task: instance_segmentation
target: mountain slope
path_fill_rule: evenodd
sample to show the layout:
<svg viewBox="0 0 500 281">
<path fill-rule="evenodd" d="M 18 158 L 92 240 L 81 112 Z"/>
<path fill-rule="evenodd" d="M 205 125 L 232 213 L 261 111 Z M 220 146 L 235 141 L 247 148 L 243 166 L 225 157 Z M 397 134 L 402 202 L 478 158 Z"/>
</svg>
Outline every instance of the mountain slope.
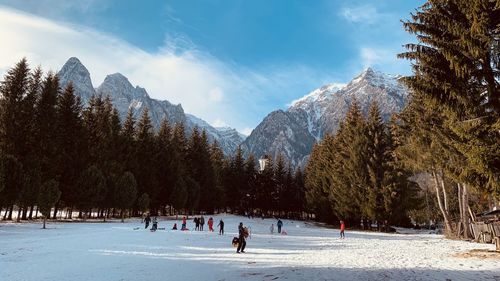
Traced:
<svg viewBox="0 0 500 281">
<path fill-rule="evenodd" d="M 330 84 L 313 91 L 304 97 L 296 101 L 285 111 L 276 111 L 267 116 L 244 142 L 242 146 L 247 154 L 252 153 L 257 157 L 268 154 L 274 157 L 281 154 L 296 167 L 304 165 L 315 141 L 319 141 L 327 134 L 332 134 L 336 132 L 340 123 L 354 100 L 358 102 L 362 110 L 366 113 L 372 101 L 377 101 L 384 119 L 388 120 L 391 114 L 402 109 L 406 101 L 407 93 L 405 88 L 398 81 L 398 77 L 385 74 L 368 68 L 346 85 Z M 298 144 L 297 140 L 303 141 Z M 284 115 L 288 117 L 280 117 Z"/>
</svg>

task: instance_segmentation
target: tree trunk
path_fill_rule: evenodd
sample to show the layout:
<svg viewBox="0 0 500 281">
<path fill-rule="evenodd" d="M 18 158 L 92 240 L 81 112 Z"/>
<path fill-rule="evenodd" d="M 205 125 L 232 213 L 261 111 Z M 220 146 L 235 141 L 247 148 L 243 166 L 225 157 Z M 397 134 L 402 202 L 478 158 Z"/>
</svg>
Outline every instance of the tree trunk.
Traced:
<svg viewBox="0 0 500 281">
<path fill-rule="evenodd" d="M 8 215 L 7 218 L 8 220 L 12 220 L 12 215 L 14 207 L 12 204 L 9 209 Z"/>
<path fill-rule="evenodd" d="M 27 217 L 31 220 L 33 217 L 32 218 L 34 207 L 32 204 L 30 207 L 29 216 Z"/>
<path fill-rule="evenodd" d="M 56 203 L 54 208 L 53 217 L 53 218 L 57 220 L 57 215 L 59 203 Z"/>
<path fill-rule="evenodd" d="M 460 221 L 457 228 L 457 237 L 462 237 L 462 228 L 464 225 L 464 220 L 465 220 L 464 216 L 465 216 L 463 207 L 464 207 L 463 203 L 462 202 L 462 187 L 461 183 L 457 183 L 457 189 L 458 197 L 457 195 L 459 208 L 460 217 Z"/>
<path fill-rule="evenodd" d="M 18 207 L 17 213 L 16 222 L 20 222 L 21 221 L 21 217 L 22 215 L 23 209 L 22 207 Z"/>
<path fill-rule="evenodd" d="M 28 210 L 28 206 L 25 206 L 23 209 L 22 215 L 22 219 L 25 220 L 27 220 Z"/>
<path fill-rule="evenodd" d="M 446 187 L 445 189 L 444 174 L 441 170 L 440 180 L 441 186 L 443 192 L 443 196 L 444 206 L 447 213 L 449 213 L 448 201 Z"/>
<path fill-rule="evenodd" d="M 124 210 L 121 210 L 121 222 L 124 223 L 124 217 L 125 213 Z"/>
<path fill-rule="evenodd" d="M 437 197 L 438 205 L 442 213 L 445 225 L 446 231 L 448 233 L 453 230 L 452 229 L 450 221 L 449 214 L 445 208 L 443 203 L 441 199 L 439 184 L 438 174 L 434 171 L 432 173 L 434 179 L 436 195 Z"/>
<path fill-rule="evenodd" d="M 46 229 L 46 217 L 44 214 L 43 219 L 43 229 Z"/>
<path fill-rule="evenodd" d="M 470 227 L 469 218 L 467 210 L 469 209 L 469 198 L 468 193 L 467 184 L 462 184 L 463 189 L 462 196 L 462 207 L 464 214 L 463 218 L 464 236 L 465 240 L 470 238 Z"/>
</svg>

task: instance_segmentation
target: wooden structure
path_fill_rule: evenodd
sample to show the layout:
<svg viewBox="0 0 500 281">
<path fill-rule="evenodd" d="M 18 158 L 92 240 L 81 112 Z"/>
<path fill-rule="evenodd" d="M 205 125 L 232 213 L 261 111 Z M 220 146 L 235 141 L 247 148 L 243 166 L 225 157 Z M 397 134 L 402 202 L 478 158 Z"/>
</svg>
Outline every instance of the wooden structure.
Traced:
<svg viewBox="0 0 500 281">
<path fill-rule="evenodd" d="M 496 243 L 496 250 L 500 252 L 500 210 L 495 210 L 493 211 L 487 212 L 476 216 L 476 220 L 471 225 L 472 234 L 474 235 L 474 241 L 481 243 Z"/>
</svg>

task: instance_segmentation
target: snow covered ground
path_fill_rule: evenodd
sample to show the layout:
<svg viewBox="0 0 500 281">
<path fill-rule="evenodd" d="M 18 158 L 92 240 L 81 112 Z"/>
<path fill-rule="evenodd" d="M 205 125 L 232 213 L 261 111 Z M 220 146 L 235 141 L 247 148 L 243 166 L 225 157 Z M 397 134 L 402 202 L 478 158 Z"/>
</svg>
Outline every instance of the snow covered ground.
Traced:
<svg viewBox="0 0 500 281">
<path fill-rule="evenodd" d="M 442 236 L 426 234 L 390 234 L 347 231 L 345 240 L 338 239 L 338 230 L 323 228 L 301 222 L 284 221 L 284 228 L 289 234 L 285 236 L 269 233 L 269 227 L 274 220 L 250 219 L 228 215 L 222 217 L 226 223 L 226 236 L 208 232 L 160 230 L 154 233 L 143 229 L 133 230 L 141 225 L 138 219 L 123 224 L 118 222 L 98 223 L 48 223 L 49 230 L 40 230 L 41 224 L 23 223 L 0 223 L 0 281 L 31 280 L 35 281 L 75 280 L 109 281 L 128 280 L 281 280 L 500 280 L 500 262 L 496 260 L 485 260 L 453 257 L 454 254 L 472 249 L 493 249 L 494 245 L 488 245 L 446 240 Z M 252 237 L 248 240 L 247 253 L 238 255 L 230 244 L 240 221 L 252 228 Z M 159 227 L 171 228 L 174 222 L 160 220 Z M 220 217 L 213 218 L 217 224 Z"/>
</svg>

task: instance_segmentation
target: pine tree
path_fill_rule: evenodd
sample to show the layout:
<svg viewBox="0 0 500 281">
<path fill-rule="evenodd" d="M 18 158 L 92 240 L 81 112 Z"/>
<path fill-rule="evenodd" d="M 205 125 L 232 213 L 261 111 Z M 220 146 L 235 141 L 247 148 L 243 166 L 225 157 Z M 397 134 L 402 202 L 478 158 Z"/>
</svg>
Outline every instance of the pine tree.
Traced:
<svg viewBox="0 0 500 281">
<path fill-rule="evenodd" d="M 155 214 L 160 206 L 159 190 L 155 172 L 150 166 L 151 161 L 154 157 L 155 147 L 153 129 L 149 114 L 149 110 L 145 108 L 139 121 L 136 128 L 137 152 L 136 156 L 137 158 L 137 165 L 135 172 L 139 193 L 148 193 L 151 199 L 150 206 Z"/>
<path fill-rule="evenodd" d="M 76 203 L 77 199 L 74 195 L 77 188 L 77 182 L 80 172 L 84 167 L 85 152 L 84 148 L 86 144 L 84 141 L 85 137 L 82 119 L 82 107 L 80 99 L 75 96 L 73 85 L 70 83 L 59 97 L 56 109 L 56 135 L 55 144 L 57 147 L 57 162 L 53 163 L 57 168 L 57 172 L 59 180 L 59 187 L 61 191 L 61 199 L 68 207 L 72 207 Z"/>
<path fill-rule="evenodd" d="M 172 152 L 172 173 L 174 186 L 172 192 L 170 196 L 170 201 L 172 205 L 177 211 L 185 209 L 188 195 L 187 185 L 185 179 L 188 175 L 185 161 L 186 157 L 187 142 L 185 136 L 185 128 L 183 123 L 175 123 L 174 129 L 171 142 Z"/>
<path fill-rule="evenodd" d="M 234 211 L 238 208 L 243 204 L 243 195 L 241 190 L 245 185 L 245 177 L 243 152 L 240 146 L 238 146 L 234 155 L 231 160 L 229 164 L 225 187 L 226 188 L 225 193 L 229 201 L 225 203 L 229 207 Z"/>
<path fill-rule="evenodd" d="M 224 168 L 225 164 L 225 160 L 223 152 L 216 140 L 215 139 L 210 148 L 210 154 L 212 169 L 213 169 L 215 189 L 214 190 L 214 207 L 219 209 L 225 207 L 226 198 L 224 192 L 224 182 L 225 170 Z"/>
<path fill-rule="evenodd" d="M 150 205 L 150 199 L 148 194 L 147 193 L 143 193 L 137 200 L 137 205 L 138 209 L 142 212 L 144 212 L 149 209 Z"/>
<path fill-rule="evenodd" d="M 125 211 L 132 207 L 137 197 L 137 184 L 135 178 L 133 174 L 129 172 L 125 172 L 119 179 L 116 185 L 115 195 L 116 197 L 116 205 L 121 211 L 121 221 L 124 222 Z"/>
<path fill-rule="evenodd" d="M 158 173 L 158 182 L 160 190 L 159 196 L 160 204 L 166 206 L 170 202 L 169 198 L 174 184 L 173 180 L 174 178 L 172 175 L 172 166 L 177 163 L 172 163 L 172 150 L 171 143 L 172 133 L 172 129 L 167 119 L 163 119 L 160 125 L 158 133 L 156 137 L 157 149 L 155 165 L 156 165 Z"/>
<path fill-rule="evenodd" d="M 256 167 L 256 161 L 254 155 L 251 153 L 245 161 L 244 165 L 245 179 L 244 183 L 245 183 L 243 190 L 241 191 L 244 199 L 244 206 L 251 210 L 252 210 L 256 207 L 257 189 L 257 175 L 258 173 Z"/>
<path fill-rule="evenodd" d="M 500 167 L 500 145 L 497 141 L 500 127 L 500 95 L 498 47 L 500 5 L 494 1 L 466 0 L 448 1 L 428 1 L 413 15 L 411 20 L 403 23 L 405 28 L 410 34 L 416 34 L 419 44 L 406 44 L 408 51 L 399 56 L 413 61 L 414 75 L 406 78 L 405 82 L 418 98 L 427 105 L 431 105 L 443 113 L 443 124 L 455 137 L 450 137 L 450 144 L 464 156 L 465 160 L 454 168 L 461 171 L 456 177 L 487 193 L 500 196 L 500 172 L 496 167 Z"/>
<path fill-rule="evenodd" d="M 77 198 L 79 198 L 78 202 L 76 205 L 80 211 L 90 212 L 92 208 L 98 207 L 102 205 L 102 202 L 105 198 L 107 189 L 106 186 L 106 181 L 105 177 L 101 171 L 97 166 L 91 166 L 81 173 L 78 181 Z"/>
<path fill-rule="evenodd" d="M 50 213 L 52 208 L 58 201 L 61 195 L 61 192 L 58 187 L 58 182 L 53 179 L 44 183 L 41 187 L 38 199 L 38 207 L 43 216 L 43 229 L 47 228 L 46 227 L 46 218 L 50 217 Z"/>
<path fill-rule="evenodd" d="M 377 103 L 373 102 L 370 106 L 367 123 L 367 154 L 368 158 L 367 167 L 368 171 L 367 194 L 367 200 L 364 206 L 367 216 L 372 220 L 380 221 L 386 217 L 383 199 L 382 189 L 386 183 L 386 175 L 388 174 L 389 166 L 388 136 L 385 125 L 382 120 L 379 108 Z"/>
<path fill-rule="evenodd" d="M 23 143 L 25 129 L 22 124 L 23 104 L 23 99 L 29 90 L 30 83 L 30 71 L 27 61 L 24 57 L 16 66 L 8 71 L 4 78 L 0 86 L 0 152 L 4 161 L 3 165 L 6 172 L 3 191 L 1 195 L 1 204 L 9 207 L 7 218 L 11 220 L 12 216 L 13 205 L 19 198 L 19 192 L 23 187 L 24 178 L 22 170 L 22 161 L 20 153 L 22 149 L 19 145 Z M 8 174 L 14 171 L 19 172 L 20 178 L 13 180 L 15 178 Z"/>
<path fill-rule="evenodd" d="M 57 100 L 60 93 L 59 80 L 57 76 L 51 73 L 49 73 L 43 82 L 43 88 L 39 99 L 36 106 L 36 138 L 38 145 L 37 147 L 40 166 L 41 176 L 40 182 L 44 183 L 53 180 L 57 180 L 57 168 L 54 164 L 57 160 L 58 154 L 57 147 L 53 144 L 57 134 Z M 56 204 L 53 217 L 56 217 L 58 204 Z"/>
<path fill-rule="evenodd" d="M 274 172 L 274 186 L 273 190 L 271 194 L 273 202 L 272 210 L 277 210 L 280 214 L 284 209 L 284 203 L 282 199 L 285 197 L 285 184 L 286 176 L 285 165 L 283 157 L 281 154 L 279 154 L 275 164 L 273 174 Z"/>
</svg>

